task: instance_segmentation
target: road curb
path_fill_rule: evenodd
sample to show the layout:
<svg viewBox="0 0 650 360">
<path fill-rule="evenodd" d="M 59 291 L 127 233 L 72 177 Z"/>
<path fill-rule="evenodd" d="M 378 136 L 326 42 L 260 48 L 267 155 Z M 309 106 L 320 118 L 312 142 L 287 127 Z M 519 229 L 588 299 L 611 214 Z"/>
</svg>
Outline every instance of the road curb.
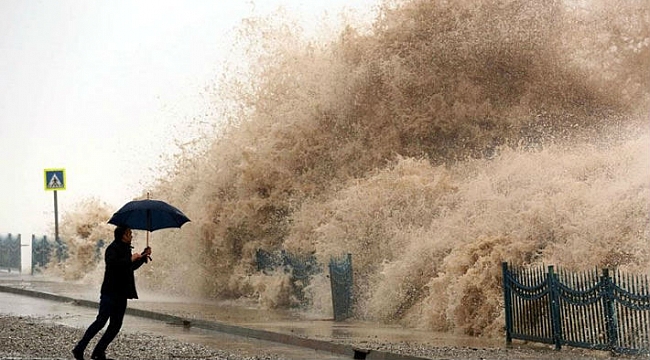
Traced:
<svg viewBox="0 0 650 360">
<path fill-rule="evenodd" d="M 238 336 L 273 342 L 349 356 L 353 359 L 384 360 L 431 360 L 428 358 L 418 357 L 362 348 L 323 340 L 311 339 L 288 334 L 257 329 L 248 328 L 219 322 L 185 318 L 173 315 L 133 308 L 127 308 L 126 314 L 139 317 L 206 330 L 220 332 Z M 80 299 L 49 293 L 9 286 L 0 285 L 0 292 L 4 292 L 19 295 L 66 303 L 98 309 L 99 302 Z"/>
</svg>

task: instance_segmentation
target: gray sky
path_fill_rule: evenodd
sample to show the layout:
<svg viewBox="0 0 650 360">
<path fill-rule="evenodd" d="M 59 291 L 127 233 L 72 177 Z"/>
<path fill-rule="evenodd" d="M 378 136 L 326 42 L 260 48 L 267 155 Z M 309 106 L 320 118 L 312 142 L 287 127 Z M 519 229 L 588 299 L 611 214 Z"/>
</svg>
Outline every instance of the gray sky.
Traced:
<svg viewBox="0 0 650 360">
<path fill-rule="evenodd" d="M 201 91 L 221 72 L 219 64 L 226 58 L 234 28 L 244 16 L 265 14 L 282 6 L 302 19 L 304 28 L 314 24 L 325 14 L 334 15 L 344 6 L 359 13 L 370 12 L 376 0 L 331 0 L 323 1 L 269 0 L 253 2 L 249 0 L 177 1 L 63 1 L 1 0 L 0 6 L 0 170 L 3 174 L 0 189 L 0 233 L 21 233 L 25 237 L 46 233 L 54 224 L 53 192 L 44 190 L 44 168 L 65 168 L 67 189 L 58 192 L 59 220 L 66 210 L 82 199 L 95 197 L 117 208 L 142 192 L 144 184 L 151 180 L 152 170 L 163 165 L 163 158 L 174 150 L 174 140 L 191 138 L 196 132 L 191 119 L 206 112 L 207 106 Z"/>
</svg>

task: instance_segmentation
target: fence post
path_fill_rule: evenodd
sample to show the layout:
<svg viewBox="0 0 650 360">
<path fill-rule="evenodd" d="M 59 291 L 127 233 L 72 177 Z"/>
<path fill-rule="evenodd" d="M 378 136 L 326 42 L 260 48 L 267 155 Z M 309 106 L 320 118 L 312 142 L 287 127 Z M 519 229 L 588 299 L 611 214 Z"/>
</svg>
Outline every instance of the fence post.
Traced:
<svg viewBox="0 0 650 360">
<path fill-rule="evenodd" d="M 503 288 L 504 298 L 505 315 L 506 329 L 506 344 L 512 344 L 512 315 L 511 294 L 511 290 L 509 280 L 509 273 L 508 266 L 507 262 L 503 262 L 502 265 Z"/>
<path fill-rule="evenodd" d="M 614 301 L 613 284 L 608 269 L 603 269 L 601 279 L 601 285 L 604 289 L 604 297 L 603 295 L 605 314 L 605 320 L 607 331 L 608 340 L 607 345 L 610 351 L 615 349 L 618 343 L 618 332 L 616 314 Z"/>
<path fill-rule="evenodd" d="M 562 334 L 560 314 L 558 288 L 556 282 L 556 276 L 554 272 L 554 268 L 552 265 L 548 267 L 547 283 L 549 288 L 552 326 L 552 335 L 556 350 L 560 350 L 562 341 Z"/>
<path fill-rule="evenodd" d="M 17 244 L 16 244 L 18 248 L 16 252 L 16 256 L 14 257 L 15 261 L 14 265 L 18 268 L 18 272 L 22 274 L 22 239 L 21 234 L 18 234 L 17 237 Z"/>
<path fill-rule="evenodd" d="M 0 268 L 8 267 L 7 264 L 8 264 L 9 250 L 8 244 L 9 244 L 11 238 L 11 234 L 8 234 L 6 239 L 2 236 L 0 234 Z"/>
<path fill-rule="evenodd" d="M 334 318 L 335 321 L 342 321 L 352 316 L 353 290 L 353 279 L 352 258 L 349 253 L 341 259 L 330 258 L 329 266 Z"/>
</svg>

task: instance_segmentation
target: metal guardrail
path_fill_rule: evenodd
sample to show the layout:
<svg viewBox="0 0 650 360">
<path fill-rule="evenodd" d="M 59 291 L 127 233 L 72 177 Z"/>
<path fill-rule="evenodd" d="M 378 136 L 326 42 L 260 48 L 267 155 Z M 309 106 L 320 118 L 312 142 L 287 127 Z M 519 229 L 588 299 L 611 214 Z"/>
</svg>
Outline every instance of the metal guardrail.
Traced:
<svg viewBox="0 0 650 360">
<path fill-rule="evenodd" d="M 353 277 L 352 258 L 350 253 L 342 257 L 331 259 L 329 265 L 333 307 L 334 317 L 334 321 L 342 321 L 351 317 L 353 313 Z"/>
<path fill-rule="evenodd" d="M 305 300 L 304 290 L 309 284 L 311 277 L 324 271 L 313 255 L 308 257 L 294 255 L 283 250 L 272 253 L 260 249 L 256 253 L 257 270 L 264 272 L 280 270 L 291 274 L 294 294 L 301 302 Z M 334 315 L 335 321 L 342 321 L 352 316 L 353 310 L 353 274 L 351 254 L 338 258 L 332 258 L 329 264 L 330 278 Z M 66 243 L 61 241 L 50 241 L 46 235 L 39 236 L 32 235 L 31 243 L 32 255 L 32 273 L 37 272 L 55 260 L 58 263 L 64 262 L 68 257 L 68 249 Z M 20 250 L 20 235 L 14 236 L 10 234 L 5 237 L 0 236 L 0 269 L 20 269 L 21 265 Z M 105 244 L 104 240 L 98 240 L 95 255 L 98 262 L 101 258 L 101 251 Z"/>
<path fill-rule="evenodd" d="M 37 236 L 32 234 L 31 243 L 32 262 L 31 266 L 32 272 L 36 271 L 47 266 L 50 262 L 55 261 L 61 263 L 67 260 L 69 256 L 68 245 L 60 239 L 57 241 L 51 241 L 46 235 Z M 21 234 L 14 235 L 10 233 L 4 235 L 0 235 L 0 270 L 6 270 L 10 271 L 14 270 L 21 271 Z M 98 240 L 95 253 L 96 259 L 101 259 L 101 251 L 105 243 L 103 240 Z"/>
<path fill-rule="evenodd" d="M 21 234 L 14 235 L 10 233 L 4 235 L 0 235 L 0 269 L 9 271 L 16 270 L 20 273 L 21 265 Z"/>
<path fill-rule="evenodd" d="M 321 273 L 322 269 L 314 256 L 298 256 L 290 253 L 284 250 L 273 252 L 268 252 L 261 249 L 256 250 L 256 260 L 257 270 L 267 274 L 271 271 L 275 271 L 279 270 L 291 274 L 291 282 L 293 293 L 301 303 L 305 300 L 304 289 L 309 285 L 311 277 L 316 274 Z"/>
<path fill-rule="evenodd" d="M 36 269 L 45 267 L 49 263 L 50 259 L 51 249 L 51 245 L 48 241 L 46 236 L 40 236 L 32 235 L 32 262 L 31 266 L 33 271 Z"/>
<path fill-rule="evenodd" d="M 302 257 L 291 254 L 283 250 L 272 253 L 259 249 L 256 253 L 256 262 L 258 271 L 264 272 L 281 270 L 287 273 L 291 273 L 294 295 L 303 302 L 304 298 L 303 289 L 309 285 L 309 281 L 312 276 L 322 272 L 323 268 L 317 261 L 314 256 Z M 342 321 L 352 316 L 353 310 L 353 279 L 352 258 L 350 253 L 340 258 L 331 258 L 329 265 L 330 279 L 334 317 L 335 321 Z"/>
<path fill-rule="evenodd" d="M 47 236 L 44 235 L 40 236 L 32 235 L 32 240 L 31 244 L 32 248 L 32 272 L 44 267 L 50 263 L 54 258 L 59 263 L 63 262 L 69 257 L 67 244 L 59 239 L 56 241 L 49 240 Z"/>
<path fill-rule="evenodd" d="M 511 268 L 504 262 L 502 266 L 506 329 L 506 340 L 509 344 L 515 339 L 554 344 L 556 349 L 560 350 L 562 345 L 608 351 L 623 354 L 650 354 L 650 287 L 646 276 L 638 276 L 614 272 L 611 276 L 609 270 L 575 273 L 560 271 L 556 273 L 553 266 L 549 266 L 546 272 L 541 268 L 524 269 L 520 268 Z"/>
</svg>

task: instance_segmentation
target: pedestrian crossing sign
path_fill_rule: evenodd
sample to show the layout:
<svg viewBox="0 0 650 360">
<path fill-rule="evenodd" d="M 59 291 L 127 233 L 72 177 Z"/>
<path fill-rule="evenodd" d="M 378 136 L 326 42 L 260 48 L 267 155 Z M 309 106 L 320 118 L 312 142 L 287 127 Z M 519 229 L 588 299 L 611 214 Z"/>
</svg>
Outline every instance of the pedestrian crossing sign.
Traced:
<svg viewBox="0 0 650 360">
<path fill-rule="evenodd" d="M 44 169 L 45 191 L 52 190 L 65 190 L 66 186 L 65 169 Z"/>
</svg>

